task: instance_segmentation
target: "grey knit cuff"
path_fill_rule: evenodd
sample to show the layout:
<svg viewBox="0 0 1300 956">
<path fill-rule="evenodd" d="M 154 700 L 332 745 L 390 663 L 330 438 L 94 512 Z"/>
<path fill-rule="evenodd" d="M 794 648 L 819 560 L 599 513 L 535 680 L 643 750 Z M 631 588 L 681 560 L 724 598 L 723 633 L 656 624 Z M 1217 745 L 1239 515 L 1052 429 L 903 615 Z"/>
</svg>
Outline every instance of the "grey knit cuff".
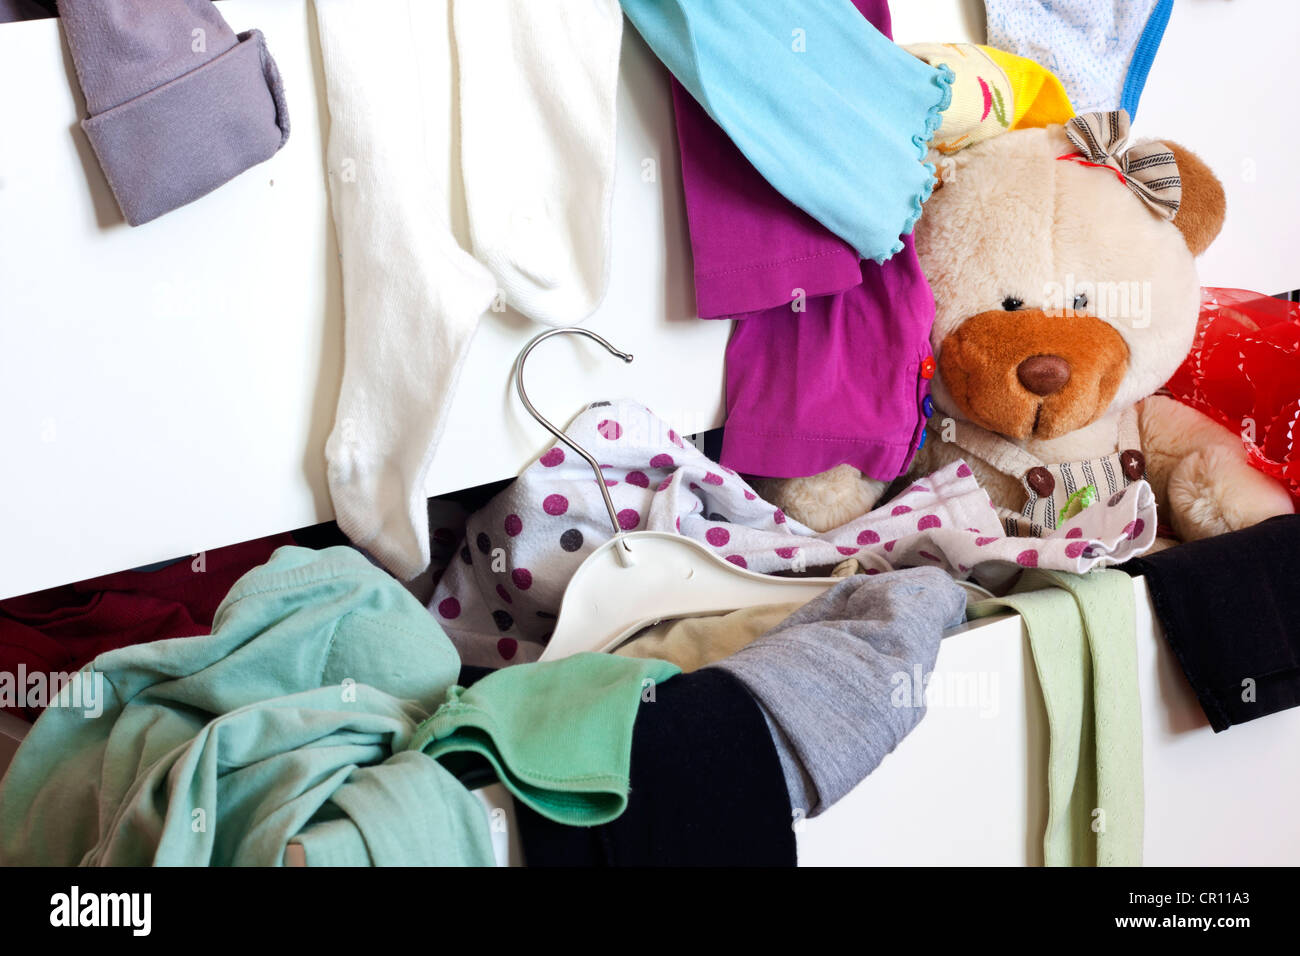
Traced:
<svg viewBox="0 0 1300 956">
<path fill-rule="evenodd" d="M 125 218 L 133 226 L 140 225 L 197 199 L 275 154 L 289 137 L 289 121 L 280 75 L 259 30 L 242 33 L 231 49 L 194 70 L 86 120 L 82 123 Z"/>
</svg>

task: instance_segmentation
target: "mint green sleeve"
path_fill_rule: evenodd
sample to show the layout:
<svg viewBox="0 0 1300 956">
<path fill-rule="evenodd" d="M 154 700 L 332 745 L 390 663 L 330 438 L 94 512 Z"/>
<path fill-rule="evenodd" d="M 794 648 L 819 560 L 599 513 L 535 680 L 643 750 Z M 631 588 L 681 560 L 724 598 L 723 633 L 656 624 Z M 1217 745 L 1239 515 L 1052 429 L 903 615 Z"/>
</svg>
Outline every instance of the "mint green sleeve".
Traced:
<svg viewBox="0 0 1300 956">
<path fill-rule="evenodd" d="M 681 672 L 675 665 L 663 661 L 584 652 L 558 661 L 516 665 L 491 673 L 468 689 L 453 687 L 436 713 L 417 730 L 410 746 L 437 759 L 469 787 L 500 780 L 515 796 L 542 815 L 558 823 L 585 826 L 604 824 L 620 816 L 627 804 L 633 726 L 640 706 L 654 706 L 656 685 Z"/>
<path fill-rule="evenodd" d="M 1136 621 L 1131 579 L 1121 571 L 1099 570 L 1082 575 L 1038 570 L 1026 572 L 1012 594 L 971 604 L 967 616 L 976 620 L 1011 608 L 1023 617 L 1047 714 L 1049 737 L 1047 777 L 1048 817 L 1044 835 L 1044 860 L 1047 865 L 1134 866 L 1142 860 L 1144 798 L 1141 713 L 1136 661 Z"/>
<path fill-rule="evenodd" d="M 1043 837 L 1044 863 L 1048 866 L 1094 866 L 1097 848 L 1088 828 L 1096 797 L 1095 745 L 1093 739 L 1090 666 L 1082 622 L 1073 598 L 1063 591 L 1050 589 L 981 601 L 968 607 L 968 617 L 974 620 L 1011 609 L 1024 619 L 1035 669 L 1046 710 L 1049 740 L 1046 784 L 1048 812 Z"/>
<path fill-rule="evenodd" d="M 1104 866 L 1141 866 L 1144 826 L 1143 735 L 1136 644 L 1136 609 L 1132 580 L 1126 573 L 1113 569 L 1097 569 L 1081 575 L 1040 569 L 1026 582 L 1026 586 L 1057 586 L 1071 593 L 1082 617 L 1092 671 L 1093 707 L 1096 747 L 1096 807 L 1104 812 L 1104 827 L 1097 830 L 1097 864 Z"/>
<path fill-rule="evenodd" d="M 122 648 L 100 656 L 80 673 L 79 680 L 101 690 L 92 707 L 48 707 L 30 731 L 0 785 L 0 863 L 11 865 L 279 865 L 290 842 L 303 844 L 309 864 L 493 864 L 485 809 L 449 771 L 406 745 L 454 682 L 460 664 L 456 651 L 428 613 L 400 584 L 348 547 L 315 552 L 293 547 L 278 549 L 268 563 L 241 577 L 218 609 L 211 634 Z"/>
</svg>

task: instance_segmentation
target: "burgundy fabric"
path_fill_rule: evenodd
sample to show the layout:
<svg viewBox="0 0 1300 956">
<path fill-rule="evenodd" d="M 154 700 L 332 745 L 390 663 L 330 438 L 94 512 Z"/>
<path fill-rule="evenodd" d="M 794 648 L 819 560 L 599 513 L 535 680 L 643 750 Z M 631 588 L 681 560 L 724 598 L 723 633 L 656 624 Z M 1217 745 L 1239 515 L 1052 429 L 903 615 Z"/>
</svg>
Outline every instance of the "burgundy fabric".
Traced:
<svg viewBox="0 0 1300 956">
<path fill-rule="evenodd" d="M 196 569 L 196 559 L 186 558 L 159 570 L 121 572 L 0 601 L 0 672 L 18 675 L 20 666 L 27 672 L 66 673 L 75 672 L 101 654 L 120 647 L 164 639 L 209 634 L 215 611 L 237 579 L 253 568 L 265 562 L 278 547 L 295 544 L 291 534 L 280 534 L 205 552 L 201 571 Z M 40 708 L 5 707 L 6 711 L 24 719 L 35 720 Z"/>
</svg>

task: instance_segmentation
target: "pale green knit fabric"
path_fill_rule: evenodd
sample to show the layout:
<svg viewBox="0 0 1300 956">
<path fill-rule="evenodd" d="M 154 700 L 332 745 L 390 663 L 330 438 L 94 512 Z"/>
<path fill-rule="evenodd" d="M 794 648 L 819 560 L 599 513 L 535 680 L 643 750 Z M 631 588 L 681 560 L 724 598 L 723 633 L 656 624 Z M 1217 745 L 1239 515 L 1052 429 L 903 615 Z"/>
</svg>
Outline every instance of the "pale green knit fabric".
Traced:
<svg viewBox="0 0 1300 956">
<path fill-rule="evenodd" d="M 211 634 L 124 648 L 99 656 L 83 674 L 103 680 L 102 715 L 64 707 L 47 708 L 21 747 L 0 787 L 0 863 L 36 865 L 280 865 L 290 842 L 302 846 L 308 865 L 492 865 L 493 858 L 486 811 L 467 789 L 499 777 L 516 796 L 553 820 L 578 825 L 603 824 L 621 815 L 627 802 L 632 733 L 639 707 L 653 703 L 656 684 L 680 672 L 669 662 L 593 654 L 503 669 L 466 690 L 455 685 L 459 657 L 436 621 L 400 584 L 348 547 L 316 552 L 288 546 L 238 580 L 217 611 Z"/>
<path fill-rule="evenodd" d="M 304 845 L 308 864 L 493 864 L 486 811 L 458 780 L 437 762 L 405 748 L 419 724 L 434 710 L 456 678 L 460 661 L 449 640 L 424 609 L 403 587 L 349 547 L 315 551 L 287 546 L 238 580 L 217 611 L 211 634 L 126 647 L 99 656 L 83 673 L 103 680 L 103 713 L 95 717 L 63 706 L 46 709 L 20 748 L 0 787 L 0 863 L 29 865 L 280 865 L 290 841 Z"/>
<path fill-rule="evenodd" d="M 1082 575 L 1032 569 L 1026 572 L 1011 594 L 970 605 L 967 616 L 974 620 L 1011 608 L 1023 616 L 1048 717 L 1050 744 L 1048 764 L 1048 818 L 1044 836 L 1044 858 L 1046 865 L 1141 865 L 1143 828 L 1142 730 L 1136 659 L 1136 621 L 1131 578 L 1116 570 L 1098 570 Z"/>
<path fill-rule="evenodd" d="M 672 662 L 582 652 L 558 661 L 529 663 L 497 670 L 467 689 L 453 686 L 435 713 L 416 730 L 409 746 L 434 757 L 469 787 L 499 779 L 519 800 L 554 822 L 578 826 L 594 826 L 615 820 L 626 807 L 629 788 L 630 754 L 634 723 L 641 705 L 653 706 L 656 685 L 681 672 Z"/>
</svg>

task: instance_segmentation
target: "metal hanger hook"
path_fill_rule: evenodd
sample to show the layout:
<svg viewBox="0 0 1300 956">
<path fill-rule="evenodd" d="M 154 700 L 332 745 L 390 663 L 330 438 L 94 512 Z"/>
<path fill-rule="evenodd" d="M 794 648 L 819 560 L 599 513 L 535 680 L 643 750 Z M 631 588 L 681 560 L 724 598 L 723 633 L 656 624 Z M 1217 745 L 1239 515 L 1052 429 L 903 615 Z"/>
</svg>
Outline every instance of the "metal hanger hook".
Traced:
<svg viewBox="0 0 1300 956">
<path fill-rule="evenodd" d="M 515 382 L 518 395 L 529 414 L 555 437 L 582 457 L 593 470 L 609 516 L 614 535 L 619 538 L 623 533 L 613 501 L 598 461 L 587 451 L 544 417 L 531 402 L 525 389 L 523 375 L 526 361 L 533 350 L 545 340 L 554 336 L 569 334 L 579 335 L 592 339 L 613 355 L 628 363 L 633 362 L 633 355 L 618 349 L 600 335 L 586 329 L 575 327 L 552 328 L 539 334 L 529 341 L 519 355 L 515 370 Z M 626 544 L 620 550 L 626 550 Z"/>
</svg>

